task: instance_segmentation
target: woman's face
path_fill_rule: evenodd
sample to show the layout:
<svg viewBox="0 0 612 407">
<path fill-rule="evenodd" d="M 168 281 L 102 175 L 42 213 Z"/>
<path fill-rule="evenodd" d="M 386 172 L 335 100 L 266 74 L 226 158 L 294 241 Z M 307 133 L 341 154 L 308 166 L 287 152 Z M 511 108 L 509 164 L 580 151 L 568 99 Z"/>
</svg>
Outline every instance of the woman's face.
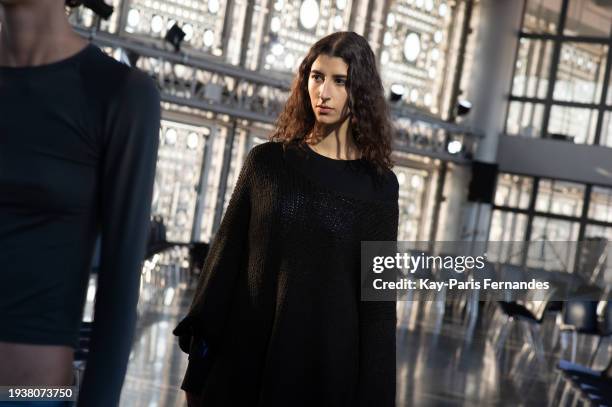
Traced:
<svg viewBox="0 0 612 407">
<path fill-rule="evenodd" d="M 343 111 L 347 106 L 348 95 L 346 85 L 348 66 L 342 58 L 329 56 L 321 54 L 312 64 L 308 81 L 308 89 L 312 108 L 316 118 L 317 122 L 327 125 L 335 124 L 345 119 L 348 111 Z"/>
</svg>

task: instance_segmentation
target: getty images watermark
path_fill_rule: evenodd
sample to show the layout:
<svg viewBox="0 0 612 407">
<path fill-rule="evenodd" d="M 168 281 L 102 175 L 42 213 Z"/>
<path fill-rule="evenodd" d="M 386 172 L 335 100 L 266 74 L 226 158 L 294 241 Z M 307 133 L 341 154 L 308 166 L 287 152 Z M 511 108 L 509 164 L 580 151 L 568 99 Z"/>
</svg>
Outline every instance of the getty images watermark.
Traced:
<svg viewBox="0 0 612 407">
<path fill-rule="evenodd" d="M 362 242 L 361 259 L 361 299 L 367 301 L 394 300 L 445 300 L 464 297 L 469 292 L 490 300 L 512 301 L 527 298 L 540 301 L 563 300 L 576 297 L 594 299 L 597 294 L 582 288 L 599 284 L 596 280 L 605 283 L 606 273 L 601 270 L 608 265 L 602 263 L 609 250 L 607 242 L 588 242 Z"/>
</svg>

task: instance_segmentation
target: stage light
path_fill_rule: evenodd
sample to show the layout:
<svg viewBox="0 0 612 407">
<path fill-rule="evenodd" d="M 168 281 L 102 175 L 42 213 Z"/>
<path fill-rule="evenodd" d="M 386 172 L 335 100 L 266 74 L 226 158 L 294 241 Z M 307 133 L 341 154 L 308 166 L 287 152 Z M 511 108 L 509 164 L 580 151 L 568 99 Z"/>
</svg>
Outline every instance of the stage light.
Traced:
<svg viewBox="0 0 612 407">
<path fill-rule="evenodd" d="M 470 101 L 462 99 L 457 102 L 456 111 L 457 109 L 457 116 L 462 116 L 467 115 L 470 111 L 472 107 L 472 103 Z"/>
<path fill-rule="evenodd" d="M 175 23 L 168 31 L 165 36 L 165 40 L 173 46 L 176 52 L 180 51 L 181 44 L 186 35 L 184 31 Z"/>
<path fill-rule="evenodd" d="M 461 151 L 462 147 L 462 143 L 461 142 L 457 140 L 453 140 L 448 143 L 447 148 L 448 153 L 453 154 L 457 154 Z"/>
<path fill-rule="evenodd" d="M 97 15 L 106 20 L 112 15 L 114 11 L 114 7 L 107 4 L 102 0 L 83 0 L 83 5 L 93 11 Z"/>
<path fill-rule="evenodd" d="M 392 84 L 390 90 L 390 101 L 392 102 L 396 102 L 402 99 L 403 96 L 405 92 L 405 89 L 403 85 L 399 84 Z"/>
</svg>

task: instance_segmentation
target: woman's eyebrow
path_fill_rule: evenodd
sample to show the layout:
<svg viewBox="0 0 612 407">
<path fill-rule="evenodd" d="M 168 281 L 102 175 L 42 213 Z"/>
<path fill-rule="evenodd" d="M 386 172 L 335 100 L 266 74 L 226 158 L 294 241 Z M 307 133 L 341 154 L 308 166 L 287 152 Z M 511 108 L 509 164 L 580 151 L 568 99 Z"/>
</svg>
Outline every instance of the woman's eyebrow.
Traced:
<svg viewBox="0 0 612 407">
<path fill-rule="evenodd" d="M 324 73 L 320 71 L 315 69 L 311 69 L 311 73 L 316 73 L 325 76 L 325 74 Z M 335 78 L 345 78 L 348 76 L 340 74 L 334 74 L 336 75 L 331 75 Z"/>
</svg>

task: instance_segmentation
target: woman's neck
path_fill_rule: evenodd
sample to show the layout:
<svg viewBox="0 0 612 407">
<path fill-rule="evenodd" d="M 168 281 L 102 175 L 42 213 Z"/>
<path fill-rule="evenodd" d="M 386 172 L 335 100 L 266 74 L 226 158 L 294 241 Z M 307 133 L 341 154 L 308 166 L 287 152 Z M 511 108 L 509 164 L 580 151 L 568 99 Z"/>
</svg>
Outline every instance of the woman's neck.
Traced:
<svg viewBox="0 0 612 407">
<path fill-rule="evenodd" d="M 324 137 L 317 143 L 313 141 L 309 141 L 309 143 L 316 152 L 329 158 L 347 160 L 359 159 L 361 155 L 353 140 L 350 128 L 350 116 L 341 125 L 327 128 L 318 128 L 317 131 L 323 131 Z M 307 136 L 307 140 L 312 137 L 312 132 Z"/>
<path fill-rule="evenodd" d="M 72 29 L 67 19 L 63 1 L 53 0 L 33 0 L 31 1 L 21 1 L 14 4 L 1 4 L 0 9 L 0 22 L 2 26 L 0 33 L 0 66 L 20 67 L 41 65 L 55 62 L 66 58 L 74 54 L 84 47 L 87 42 L 76 34 Z"/>
</svg>

